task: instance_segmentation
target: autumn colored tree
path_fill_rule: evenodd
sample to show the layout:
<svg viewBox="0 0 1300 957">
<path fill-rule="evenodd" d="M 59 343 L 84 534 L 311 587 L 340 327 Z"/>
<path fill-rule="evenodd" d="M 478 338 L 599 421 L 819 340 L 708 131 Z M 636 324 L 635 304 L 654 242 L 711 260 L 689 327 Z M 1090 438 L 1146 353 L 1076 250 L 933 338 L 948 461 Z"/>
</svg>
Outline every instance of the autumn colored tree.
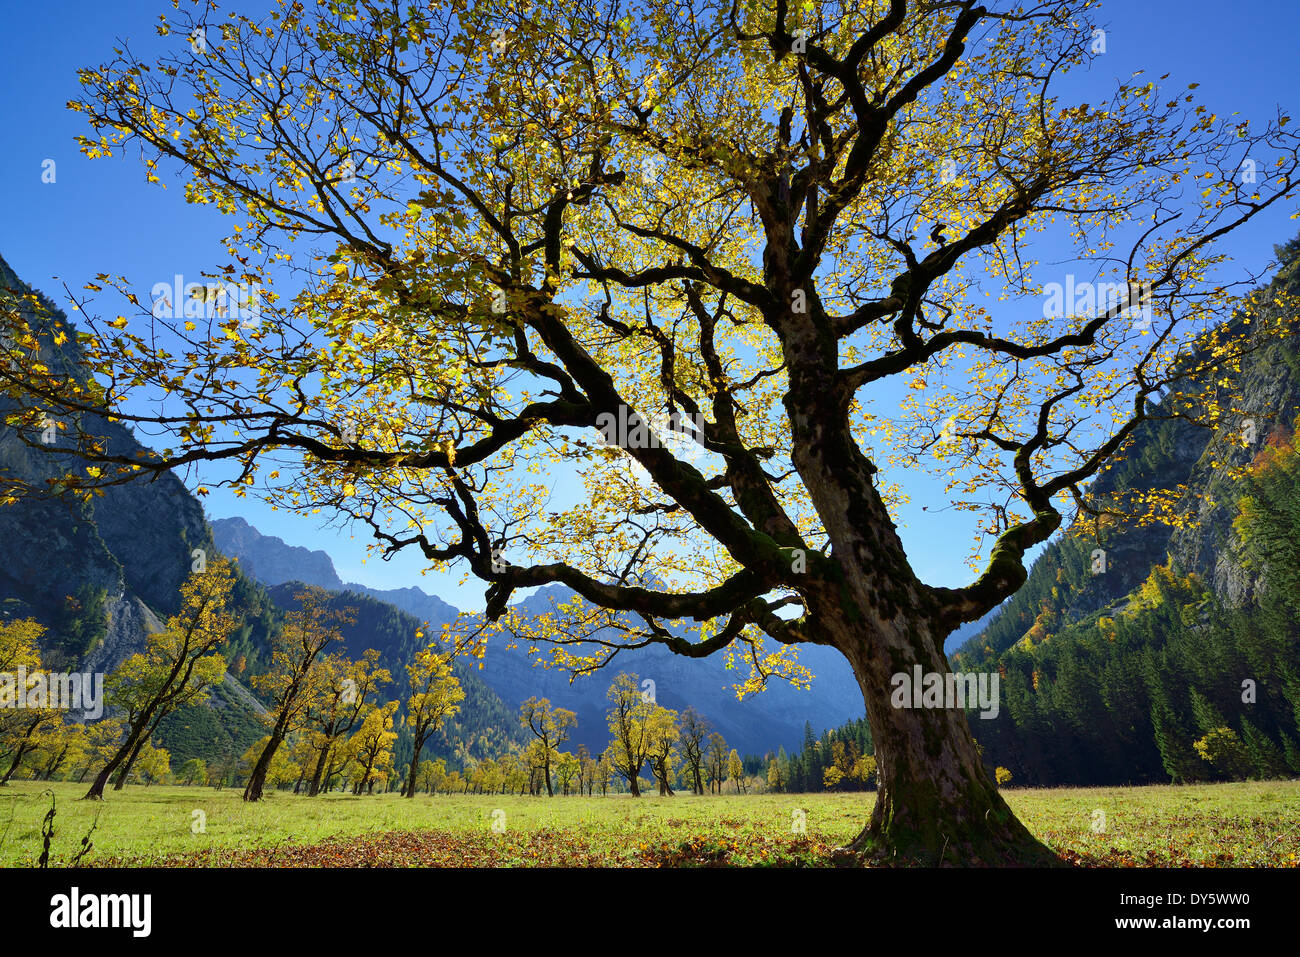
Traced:
<svg viewBox="0 0 1300 957">
<path fill-rule="evenodd" d="M 376 667 L 380 652 L 368 648 L 359 660 L 353 661 L 341 653 L 330 654 L 321 659 L 318 666 L 316 699 L 308 711 L 306 723 L 311 733 L 310 741 L 316 756 L 307 795 L 316 796 L 327 777 L 331 756 L 336 744 L 352 733 L 374 703 L 369 699 L 382 686 L 391 682 L 391 673 L 386 669 Z"/>
<path fill-rule="evenodd" d="M 0 786 L 5 785 L 27 758 L 41 747 L 62 726 L 62 718 L 56 709 L 44 707 L 21 707 L 15 707 L 16 699 L 21 694 L 25 700 L 28 687 L 18 688 L 20 669 L 25 669 L 29 676 L 41 670 L 40 640 L 46 629 L 32 618 L 0 623 L 0 677 L 0 737 L 0 767 L 6 768 L 0 776 Z"/>
<path fill-rule="evenodd" d="M 548 699 L 531 697 L 520 706 L 521 724 L 531 732 L 536 740 L 536 753 L 544 780 L 548 796 L 553 796 L 551 767 L 559 748 L 566 742 L 577 721 L 574 711 L 553 707 Z"/>
<path fill-rule="evenodd" d="M 145 741 L 142 747 L 138 752 L 138 757 L 133 767 L 133 776 L 147 786 L 164 781 L 170 773 L 170 765 L 171 757 L 168 750 L 156 747 L 151 741 Z"/>
<path fill-rule="evenodd" d="M 557 756 L 556 767 L 556 776 L 560 784 L 562 796 L 568 796 L 571 786 L 580 780 L 581 763 L 575 754 L 568 752 L 562 752 Z"/>
<path fill-rule="evenodd" d="M 103 767 L 117 751 L 124 731 L 124 720 L 120 715 L 110 718 L 106 717 L 96 722 L 83 726 L 85 741 L 84 751 L 69 770 L 69 778 L 79 783 L 83 783 L 86 776 L 94 769 Z"/>
<path fill-rule="evenodd" d="M 648 758 L 655 731 L 653 717 L 658 706 L 644 696 L 640 688 L 637 675 L 624 672 L 617 675 L 606 694 L 613 704 L 607 716 L 612 739 L 604 754 L 613 770 L 625 778 L 633 798 L 640 796 L 639 776 Z"/>
<path fill-rule="evenodd" d="M 207 775 L 207 765 L 203 758 L 195 757 L 186 761 L 177 773 L 177 777 L 181 784 L 189 786 L 197 782 L 205 782 Z"/>
<path fill-rule="evenodd" d="M 107 313 L 79 302 L 90 382 L 28 357 L 48 346 L 13 313 L 5 389 L 23 408 L 9 418 L 33 442 L 48 417 L 75 434 L 88 410 L 169 434 L 156 456 L 115 456 L 88 432 L 73 443 L 103 471 L 67 477 L 68 492 L 206 460 L 238 463 L 231 484 L 288 508 L 327 509 L 368 526 L 384 550 L 417 549 L 434 568 L 462 565 L 487 582 L 486 618 L 519 635 L 508 608 L 516 590 L 560 582 L 580 597 L 534 636 L 576 672 L 601 666 L 624 649 L 656 644 L 691 659 L 726 650 L 749 663 L 748 691 L 772 678 L 807 683 L 787 646 L 821 642 L 846 656 L 862 690 L 878 763 L 876 803 L 852 848 L 884 857 L 986 863 L 1052 859 L 1012 814 L 978 757 L 963 709 L 892 707 L 893 673 L 947 673 L 943 638 L 997 606 L 1026 581 L 1025 557 L 1089 504 L 1087 486 L 1147 419 L 1178 415 L 1221 430 L 1234 420 L 1231 398 L 1199 402 L 1179 391 L 1205 369 L 1236 361 L 1238 347 L 1212 330 L 1235 304 L 1217 241 L 1293 196 L 1300 156 L 1284 115 L 1257 129 L 1138 76 L 1082 103 L 1065 85 L 1102 56 L 1087 0 L 808 0 L 646 0 L 638 4 L 354 1 L 308 5 L 282 0 L 267 17 L 223 16 L 206 0 L 160 22 L 165 49 L 149 63 L 128 52 L 82 73 L 87 156 L 140 152 L 150 181 L 179 168 L 188 202 L 214 206 L 233 222 L 214 281 L 260 290 L 258 314 L 157 293 L 152 307 L 108 275 L 88 287 L 121 286 L 127 306 Z M 921 581 L 896 526 L 901 480 L 924 468 L 949 483 L 948 504 L 979 518 L 973 580 L 956 588 Z M 558 509 L 547 498 L 560 472 L 586 491 L 582 501 Z M 1103 294 L 1062 297 L 1077 273 Z M 1146 515 L 1161 501 L 1118 503 Z M 584 645 L 601 626 L 618 639 Z"/>
<path fill-rule="evenodd" d="M 263 772 L 262 785 L 274 788 L 291 783 L 300 772 L 300 768 L 292 759 L 287 749 L 277 748 Z M 262 757 L 266 752 L 271 737 L 267 734 L 249 747 L 238 760 L 234 769 L 241 779 L 248 780 L 259 766 Z"/>
<path fill-rule="evenodd" d="M 578 763 L 577 788 L 579 795 L 585 794 L 591 796 L 593 792 L 596 761 L 585 744 L 579 744 L 575 756 Z"/>
<path fill-rule="evenodd" d="M 769 760 L 767 778 L 769 789 L 774 792 L 779 792 L 784 791 L 786 784 L 781 765 L 775 756 Z"/>
<path fill-rule="evenodd" d="M 126 717 L 126 734 L 120 746 L 96 776 L 84 799 L 102 799 L 106 782 L 117 771 L 114 790 L 121 790 L 140 755 L 151 746 L 151 738 L 162 719 L 180 708 L 206 701 L 211 686 L 225 678 L 226 660 L 219 651 L 236 628 L 236 621 L 227 606 L 235 581 L 229 560 L 218 556 L 203 565 L 182 584 L 180 610 L 169 618 L 165 630 L 147 637 L 145 650 L 128 657 L 105 681 L 106 702 L 122 709 Z"/>
<path fill-rule="evenodd" d="M 407 667 L 410 691 L 407 701 L 406 723 L 413 731 L 414 748 L 404 793 L 406 797 L 413 798 L 416 790 L 416 768 L 426 741 L 441 727 L 442 723 L 458 711 L 465 694 L 451 668 L 451 656 L 439 653 L 431 647 L 422 650 Z"/>
<path fill-rule="evenodd" d="M 727 767 L 727 775 L 732 781 L 738 795 L 746 790 L 746 786 L 743 762 L 737 751 L 733 749 L 728 756 Z"/>
<path fill-rule="evenodd" d="M 75 766 L 84 760 L 89 739 L 86 724 L 61 722 L 48 734 L 42 736 L 41 746 L 31 757 L 29 762 L 37 779 L 50 781 L 67 767 Z"/>
<path fill-rule="evenodd" d="M 392 747 L 397 738 L 393 717 L 399 705 L 396 700 L 371 710 L 352 739 L 351 752 L 358 769 L 353 782 L 353 794 L 359 794 L 372 791 L 376 783 L 387 780 L 393 757 Z"/>
<path fill-rule="evenodd" d="M 596 763 L 595 774 L 593 785 L 600 788 L 602 796 L 606 796 L 611 778 L 615 772 L 612 762 L 608 753 L 603 753 Z"/>
<path fill-rule="evenodd" d="M 678 747 L 680 730 L 677 724 L 677 713 L 669 709 L 655 705 L 649 718 L 649 729 L 647 745 L 647 759 L 656 782 L 661 796 L 673 796 L 672 782 L 680 754 Z"/>
<path fill-rule="evenodd" d="M 354 610 L 329 608 L 329 592 L 319 587 L 309 587 L 295 596 L 299 606 L 288 614 L 280 632 L 274 639 L 270 667 L 267 672 L 254 678 L 253 685 L 273 701 L 269 713 L 272 729 L 265 741 L 264 748 L 250 772 L 243 796 L 245 801 L 261 800 L 267 773 L 278 750 L 290 733 L 302 728 L 325 687 L 327 675 L 319 668 L 321 657 L 332 644 L 342 640 L 341 625 L 354 621 Z"/>
</svg>

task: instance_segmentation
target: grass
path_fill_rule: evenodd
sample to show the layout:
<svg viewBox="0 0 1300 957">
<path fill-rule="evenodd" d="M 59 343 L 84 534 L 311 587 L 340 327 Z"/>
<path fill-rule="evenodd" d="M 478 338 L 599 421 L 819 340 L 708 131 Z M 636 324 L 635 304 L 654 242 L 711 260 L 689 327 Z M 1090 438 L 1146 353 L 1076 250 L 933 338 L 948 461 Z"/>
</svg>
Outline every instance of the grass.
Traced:
<svg viewBox="0 0 1300 957">
<path fill-rule="evenodd" d="M 731 864 L 823 865 L 837 863 L 833 849 L 855 835 L 870 812 L 871 794 L 627 797 L 418 796 L 410 801 L 396 795 L 362 796 L 331 794 L 312 799 L 278 791 L 259 804 L 245 805 L 238 790 L 169 786 L 131 786 L 99 803 L 78 801 L 86 786 L 68 783 L 15 782 L 0 790 L 0 865 L 35 866 L 42 850 L 41 823 L 54 797 L 57 806 L 50 860 L 54 865 L 69 862 L 94 824 L 93 845 L 82 865 L 292 866 L 527 865 L 628 866 Z M 1300 866 L 1300 781 L 1124 788 L 1005 790 L 1005 797 L 1030 830 L 1070 861 L 1098 866 Z M 806 836 L 792 832 L 799 810 L 806 821 Z"/>
</svg>

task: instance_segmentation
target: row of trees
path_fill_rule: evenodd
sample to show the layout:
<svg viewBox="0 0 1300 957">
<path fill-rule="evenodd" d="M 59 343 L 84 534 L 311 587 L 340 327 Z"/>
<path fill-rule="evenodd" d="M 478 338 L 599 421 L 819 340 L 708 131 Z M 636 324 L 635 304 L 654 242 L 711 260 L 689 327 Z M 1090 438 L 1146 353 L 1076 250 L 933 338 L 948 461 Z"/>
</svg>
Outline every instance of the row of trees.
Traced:
<svg viewBox="0 0 1300 957">
<path fill-rule="evenodd" d="M 697 794 L 722 792 L 724 781 L 734 780 L 738 791 L 745 787 L 741 758 L 693 707 L 679 713 L 662 706 L 640 690 L 638 675 L 621 672 L 611 684 L 608 693 L 612 706 L 606 716 L 612 739 L 600 757 L 591 755 L 583 744 L 574 755 L 560 750 L 577 724 L 574 712 L 555 707 L 546 699 L 529 698 L 521 708 L 521 721 L 534 737 L 514 760 L 529 793 L 553 795 L 552 768 L 557 770 L 562 792 L 568 794 L 571 782 L 590 795 L 598 785 L 604 794 L 611 776 L 621 779 L 632 796 L 639 797 L 646 783 L 641 771 L 648 770 L 660 795 L 673 796 L 675 785 Z"/>
<path fill-rule="evenodd" d="M 270 732 L 243 757 L 244 799 L 258 801 L 268 783 L 281 784 L 286 767 L 297 769 L 295 788 L 315 796 L 338 779 L 351 780 L 356 791 L 386 786 L 392 771 L 395 720 L 403 721 L 411 731 L 415 749 L 405 775 L 404 793 L 412 797 L 417 789 L 417 769 L 425 746 L 458 709 L 465 695 L 451 667 L 451 656 L 432 645 L 417 652 L 407 669 L 406 695 L 400 700 L 380 701 L 380 691 L 394 680 L 388 670 L 378 666 L 379 653 L 369 649 L 354 661 L 336 647 L 342 642 L 341 627 L 350 621 L 350 609 L 329 608 L 325 590 L 310 588 L 296 596 L 299 604 L 273 639 L 269 667 L 251 681 L 268 706 L 265 718 Z M 137 770 L 147 780 L 159 780 L 169 772 L 163 752 L 152 744 L 161 722 L 182 709 L 207 702 L 213 686 L 225 679 L 227 661 L 221 650 L 238 624 L 228 605 L 236 579 L 228 559 L 218 557 L 194 573 L 183 585 L 180 608 L 163 630 L 148 637 L 145 649 L 127 658 L 105 681 L 105 699 L 115 716 L 87 725 L 66 721 L 58 708 L 0 709 L 0 785 L 19 771 L 49 779 L 67 768 L 82 781 L 96 769 L 86 797 L 99 800 L 111 780 L 119 791 Z M 0 672 L 15 673 L 22 666 L 29 675 L 42 670 L 39 643 L 44 630 L 36 621 L 21 620 L 0 625 Z M 209 769 L 188 762 L 183 776 L 189 779 L 209 778 Z M 225 783 L 229 768 L 213 769 Z"/>
<path fill-rule="evenodd" d="M 776 755 L 768 754 L 764 761 L 769 790 L 789 793 L 828 790 L 864 790 L 873 785 L 876 767 L 869 726 L 864 717 L 836 729 L 825 731 L 820 739 L 815 737 L 810 723 L 806 723 L 801 751 L 790 757 L 782 747 Z"/>
</svg>

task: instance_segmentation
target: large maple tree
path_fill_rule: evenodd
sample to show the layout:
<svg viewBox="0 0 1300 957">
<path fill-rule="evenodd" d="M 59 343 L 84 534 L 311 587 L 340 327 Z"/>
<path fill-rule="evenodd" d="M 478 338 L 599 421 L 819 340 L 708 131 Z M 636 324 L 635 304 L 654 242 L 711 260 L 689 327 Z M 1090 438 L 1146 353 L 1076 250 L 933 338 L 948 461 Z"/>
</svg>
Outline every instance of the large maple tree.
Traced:
<svg viewBox="0 0 1300 957">
<path fill-rule="evenodd" d="M 585 672 L 652 643 L 691 658 L 727 652 L 749 661 L 749 688 L 769 679 L 807 681 L 792 649 L 810 641 L 839 649 L 861 686 L 879 764 L 874 808 L 854 848 L 874 855 L 944 862 L 1042 861 L 1051 857 L 1009 810 L 982 764 L 963 709 L 893 707 L 895 674 L 948 673 L 943 638 L 992 609 L 1026 580 L 1025 556 L 1087 502 L 1087 485 L 1147 418 L 1177 413 L 1222 427 L 1227 408 L 1178 402 L 1178 386 L 1237 349 L 1212 331 L 1232 301 L 1215 241 L 1294 193 L 1298 151 L 1282 115 L 1261 129 L 1225 119 L 1141 76 L 1117 83 L 1101 102 L 1075 103 L 1059 91 L 1078 67 L 1103 59 L 1106 40 L 1086 2 L 984 3 L 961 0 L 527 2 L 335 0 L 316 9 L 284 1 L 269 16 L 227 14 L 206 3 L 160 20 L 161 52 L 139 57 L 127 49 L 82 75 L 89 156 L 138 151 L 151 181 L 181 170 L 188 202 L 215 205 L 233 221 L 220 280 L 258 286 L 258 316 L 161 295 L 111 320 L 87 304 L 82 338 L 92 380 L 29 364 L 5 381 L 28 400 L 33 431 L 50 418 L 75 433 L 86 412 L 105 411 L 161 439 L 149 461 L 112 455 L 85 433 L 78 440 L 103 471 L 69 480 L 73 491 L 205 461 L 236 464 L 221 480 L 290 508 L 323 509 L 368 526 L 384 552 L 417 549 L 433 568 L 464 567 L 486 582 L 486 617 L 507 622 L 516 590 L 560 582 L 577 595 L 529 636 L 550 645 L 555 662 Z M 896 526 L 898 504 L 926 469 L 949 480 L 944 503 L 980 513 L 979 563 L 965 587 L 937 587 L 918 578 Z M 1107 294 L 1052 303 L 1046 282 Z M 14 331 L 15 349 L 36 347 L 34 333 Z"/>
</svg>

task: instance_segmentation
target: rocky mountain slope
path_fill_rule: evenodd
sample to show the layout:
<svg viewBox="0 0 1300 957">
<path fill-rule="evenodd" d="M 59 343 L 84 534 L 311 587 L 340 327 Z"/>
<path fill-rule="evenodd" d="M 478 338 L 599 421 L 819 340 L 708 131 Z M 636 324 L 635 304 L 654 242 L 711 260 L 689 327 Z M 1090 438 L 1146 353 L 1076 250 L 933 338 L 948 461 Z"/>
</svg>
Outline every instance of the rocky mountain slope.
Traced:
<svg viewBox="0 0 1300 957">
<path fill-rule="evenodd" d="M 89 503 L 75 503 L 63 498 L 28 498 L 0 510 L 0 596 L 7 614 L 17 617 L 31 615 L 46 625 L 49 663 L 108 671 L 143 646 L 145 636 L 178 609 L 180 585 L 190 573 L 195 548 L 216 553 L 201 505 L 177 477 L 166 473 L 155 480 L 110 487 Z M 7 398 L 0 398 L 0 480 L 21 481 L 36 485 L 84 465 L 70 450 L 66 433 L 56 432 L 52 444 L 25 442 L 4 419 L 15 407 Z M 82 361 L 74 329 L 54 303 L 39 294 L 40 309 L 33 309 L 19 298 L 33 292 L 0 258 L 0 296 L 11 309 L 17 302 L 41 341 L 40 359 L 53 369 L 75 373 Z M 243 579 L 238 594 L 249 628 L 239 637 L 237 652 L 254 655 L 266 638 L 265 598 L 249 579 Z M 126 427 L 90 416 L 83 428 L 105 440 L 111 452 L 132 456 L 145 448 Z"/>
<path fill-rule="evenodd" d="M 1248 351 L 1240 362 L 1216 362 L 1209 373 L 1192 375 L 1182 386 L 1189 410 L 1219 411 L 1207 428 L 1175 416 L 1147 422 L 1088 493 L 1096 503 L 1113 509 L 1134 494 L 1166 493 L 1174 503 L 1163 521 L 1081 521 L 1051 542 L 1034 564 L 1024 586 L 950 658 L 956 670 L 999 673 L 1003 706 L 996 720 L 971 720 L 988 765 L 1006 767 L 1018 783 L 1034 786 L 1128 784 L 1279 777 L 1300 773 L 1300 574 L 1294 543 L 1300 534 L 1300 446 L 1294 433 L 1300 414 L 1300 239 L 1276 249 L 1281 267 L 1251 305 L 1212 333 Z M 1266 507 L 1254 504 L 1267 488 Z"/>
<path fill-rule="evenodd" d="M 1102 610 L 1123 607 L 1134 589 L 1149 577 L 1153 568 L 1169 561 L 1183 574 L 1194 574 L 1231 607 L 1249 599 L 1260 585 L 1260 572 L 1242 564 L 1233 529 L 1238 493 L 1234 473 L 1254 460 L 1276 435 L 1287 433 L 1300 414 L 1300 346 L 1293 337 L 1279 338 L 1260 331 L 1264 324 L 1238 314 L 1222 328 L 1225 334 L 1251 344 L 1239 370 L 1217 369 L 1214 376 L 1189 388 L 1199 389 L 1206 402 L 1231 396 L 1230 405 L 1238 410 L 1215 431 L 1178 418 L 1145 422 L 1118 460 L 1099 476 L 1088 493 L 1100 502 L 1128 493 L 1173 490 L 1182 494 L 1171 513 L 1183 520 L 1178 524 L 1112 523 L 1098 532 L 1090 522 L 1079 522 L 1072 535 L 1058 535 L 1032 567 L 1026 585 L 965 641 L 957 654 L 968 661 L 1002 652 L 1039 625 L 1052 631 Z M 1260 291 L 1261 317 L 1289 307 L 1272 304 L 1300 295 L 1300 238 L 1276 249 L 1281 266 L 1271 282 Z M 1105 550 L 1105 573 L 1093 572 L 1094 550 Z"/>
</svg>

